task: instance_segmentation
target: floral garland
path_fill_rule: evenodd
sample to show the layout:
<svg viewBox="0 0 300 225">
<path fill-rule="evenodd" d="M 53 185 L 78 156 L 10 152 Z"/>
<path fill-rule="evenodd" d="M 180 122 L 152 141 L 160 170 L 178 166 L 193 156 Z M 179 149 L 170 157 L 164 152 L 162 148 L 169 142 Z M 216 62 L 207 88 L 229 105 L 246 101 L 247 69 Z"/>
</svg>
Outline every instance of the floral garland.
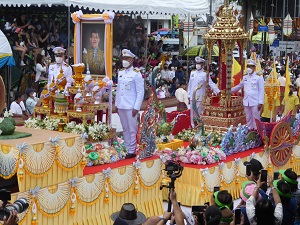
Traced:
<svg viewBox="0 0 300 225">
<path fill-rule="evenodd" d="M 101 122 L 97 123 L 87 124 L 75 124 L 77 123 L 73 121 L 71 122 L 66 124 L 64 127 L 63 131 L 67 133 L 80 134 L 84 134 L 85 132 L 88 136 L 89 141 L 101 141 L 109 139 L 111 136 L 112 131 L 112 127 L 111 126 Z M 42 129 L 56 131 L 58 130 L 59 126 L 60 119 L 54 119 L 47 117 L 43 118 L 45 119 L 40 119 L 33 117 L 25 121 L 24 125 L 27 127 L 35 129 Z"/>
<path fill-rule="evenodd" d="M 198 147 L 192 151 L 189 147 L 187 148 L 182 147 L 174 151 L 168 148 L 163 150 L 158 150 L 155 155 L 158 155 L 165 161 L 171 160 L 175 162 L 180 162 L 188 164 L 192 164 L 203 165 L 216 163 L 220 161 L 226 160 L 226 155 L 220 148 L 207 146 L 202 146 L 204 147 Z"/>
</svg>

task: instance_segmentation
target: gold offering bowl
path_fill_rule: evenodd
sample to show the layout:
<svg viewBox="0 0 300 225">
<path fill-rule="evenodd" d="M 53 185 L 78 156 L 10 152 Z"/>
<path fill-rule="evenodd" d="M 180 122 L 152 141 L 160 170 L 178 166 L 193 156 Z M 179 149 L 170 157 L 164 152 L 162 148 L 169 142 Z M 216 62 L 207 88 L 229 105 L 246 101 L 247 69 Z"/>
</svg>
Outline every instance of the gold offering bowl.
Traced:
<svg viewBox="0 0 300 225">
<path fill-rule="evenodd" d="M 73 69 L 74 69 L 75 75 L 73 75 L 74 83 L 75 88 L 81 88 L 79 89 L 83 88 L 83 84 L 84 76 L 82 74 L 85 68 L 85 65 L 83 64 L 74 64 L 76 65 L 72 65 Z"/>
</svg>

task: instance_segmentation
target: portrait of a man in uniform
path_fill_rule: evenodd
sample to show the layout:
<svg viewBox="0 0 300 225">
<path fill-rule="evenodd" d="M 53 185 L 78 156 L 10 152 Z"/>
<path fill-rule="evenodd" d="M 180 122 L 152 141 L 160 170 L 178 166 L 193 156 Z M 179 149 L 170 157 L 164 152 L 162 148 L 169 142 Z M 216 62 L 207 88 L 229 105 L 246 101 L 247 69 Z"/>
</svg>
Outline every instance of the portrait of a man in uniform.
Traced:
<svg viewBox="0 0 300 225">
<path fill-rule="evenodd" d="M 105 25 L 101 23 L 93 23 L 89 22 L 91 23 L 82 23 L 82 30 L 81 34 L 82 46 L 81 44 L 82 50 L 82 61 L 85 65 L 85 71 L 86 73 L 88 67 L 90 74 L 101 75 L 105 75 L 105 68 L 104 41 L 105 37 L 104 35 L 105 31 L 104 27 Z"/>
</svg>

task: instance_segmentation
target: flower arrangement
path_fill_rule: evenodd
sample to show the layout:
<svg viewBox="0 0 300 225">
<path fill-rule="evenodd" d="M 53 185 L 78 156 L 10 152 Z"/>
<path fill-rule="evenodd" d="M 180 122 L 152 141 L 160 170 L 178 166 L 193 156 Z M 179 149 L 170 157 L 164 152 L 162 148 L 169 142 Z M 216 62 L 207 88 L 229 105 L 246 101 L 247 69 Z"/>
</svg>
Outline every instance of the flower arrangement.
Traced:
<svg viewBox="0 0 300 225">
<path fill-rule="evenodd" d="M 196 130 L 188 130 L 184 129 L 175 136 L 176 138 L 184 141 L 190 141 L 192 137 L 196 134 Z"/>
<path fill-rule="evenodd" d="M 47 117 L 43 118 L 45 119 L 40 119 L 33 117 L 30 118 L 24 122 L 24 125 L 27 127 L 35 129 L 42 129 L 56 131 L 58 130 L 58 124 L 60 121 L 59 119 L 55 119 Z"/>
<path fill-rule="evenodd" d="M 78 134 L 82 134 L 87 133 L 88 135 L 88 139 L 91 141 L 101 141 L 106 140 L 110 138 L 112 133 L 112 128 L 111 126 L 101 122 L 97 123 L 87 124 L 77 124 L 76 122 L 72 121 L 72 122 L 65 124 L 63 131 L 69 133 Z M 54 119 L 46 117 L 44 119 L 40 119 L 33 117 L 25 121 L 24 125 L 27 127 L 35 129 L 41 129 L 57 131 L 59 127 L 59 125 L 60 119 Z"/>
<path fill-rule="evenodd" d="M 157 155 L 161 156 L 164 160 L 171 160 L 175 162 L 179 161 L 188 164 L 192 164 L 203 165 L 216 163 L 223 160 L 226 160 L 226 155 L 220 148 L 214 147 L 205 146 L 203 147 L 197 147 L 196 149 L 192 150 L 189 148 L 180 148 L 174 151 L 170 149 L 166 149 L 157 151 L 156 154 Z"/>
<path fill-rule="evenodd" d="M 212 137 L 209 141 L 209 144 L 213 146 L 217 146 L 220 145 L 221 142 L 223 137 L 223 134 L 219 132 L 212 132 Z"/>
<path fill-rule="evenodd" d="M 77 123 L 73 121 L 71 122 L 66 124 L 64 128 L 64 132 L 71 133 L 80 134 L 87 133 L 88 135 L 88 139 L 91 141 L 101 141 L 109 139 L 112 132 L 112 128 L 111 126 L 101 122 L 97 123 L 87 124 L 75 124 Z"/>
<path fill-rule="evenodd" d="M 156 137 L 156 144 L 160 144 L 172 142 L 174 140 L 174 136 L 171 134 L 166 136 L 165 135 L 161 135 Z"/>
<path fill-rule="evenodd" d="M 105 144 L 98 143 L 96 144 L 87 143 L 86 146 L 87 151 L 86 156 L 87 162 L 87 166 L 91 166 L 109 163 L 113 163 L 123 159 L 126 155 L 127 153 L 126 149 L 124 145 L 124 141 L 120 138 L 117 138 L 117 141 L 113 142 L 112 141 L 112 146 Z"/>
</svg>

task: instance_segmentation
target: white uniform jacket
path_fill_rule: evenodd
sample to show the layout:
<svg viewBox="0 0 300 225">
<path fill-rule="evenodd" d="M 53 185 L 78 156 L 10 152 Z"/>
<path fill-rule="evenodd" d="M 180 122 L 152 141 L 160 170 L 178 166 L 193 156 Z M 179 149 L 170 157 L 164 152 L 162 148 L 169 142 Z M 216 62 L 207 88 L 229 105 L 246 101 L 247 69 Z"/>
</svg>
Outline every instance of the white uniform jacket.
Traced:
<svg viewBox="0 0 300 225">
<path fill-rule="evenodd" d="M 265 103 L 264 102 L 264 80 L 262 76 L 258 76 L 255 72 L 251 75 L 245 75 L 240 83 L 231 89 L 231 92 L 236 92 L 240 90 L 240 89 L 244 87 L 244 92 L 243 105 L 246 106 L 254 106 Z"/>
<path fill-rule="evenodd" d="M 57 78 L 60 73 L 61 65 L 56 63 L 54 63 L 49 66 L 48 75 L 48 84 L 49 86 L 52 82 L 53 76 L 56 83 Z M 64 62 L 63 61 L 62 69 L 67 81 L 67 87 L 70 87 L 73 81 L 72 74 L 72 69 L 69 65 Z"/>
<path fill-rule="evenodd" d="M 193 70 L 190 75 L 190 77 L 188 89 L 188 96 L 192 101 L 194 89 L 195 90 L 201 83 L 202 85 L 202 86 L 196 93 L 195 98 L 196 96 L 196 101 L 202 101 L 202 99 L 205 93 L 206 88 L 207 74 L 207 73 L 202 70 Z M 209 85 L 212 89 L 214 92 L 218 94 L 220 91 L 217 86 L 211 79 L 209 76 Z"/>
<path fill-rule="evenodd" d="M 140 110 L 144 97 L 144 80 L 141 74 L 138 69 L 133 69 L 135 68 L 131 67 L 130 68 L 122 70 L 119 71 L 118 76 L 118 83 L 116 93 L 115 107 L 119 109 L 133 109 Z"/>
</svg>

